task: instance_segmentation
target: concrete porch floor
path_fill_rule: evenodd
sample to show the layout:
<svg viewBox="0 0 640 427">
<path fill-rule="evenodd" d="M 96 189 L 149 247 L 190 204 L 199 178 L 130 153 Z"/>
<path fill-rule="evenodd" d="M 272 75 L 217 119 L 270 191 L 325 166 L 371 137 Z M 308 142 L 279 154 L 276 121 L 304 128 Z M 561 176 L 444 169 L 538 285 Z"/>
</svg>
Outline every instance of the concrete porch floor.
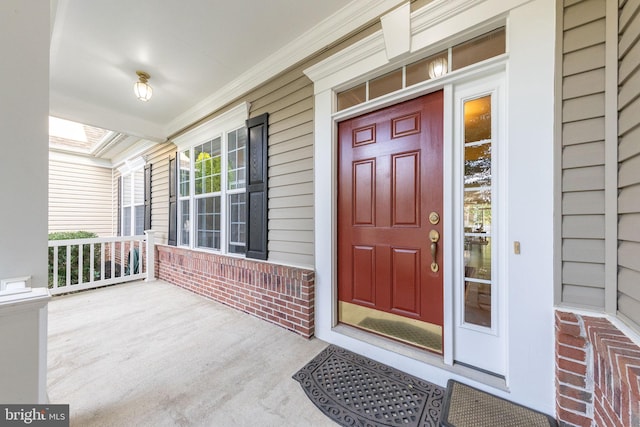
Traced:
<svg viewBox="0 0 640 427">
<path fill-rule="evenodd" d="M 49 303 L 48 392 L 51 403 L 70 404 L 71 426 L 336 426 L 309 401 L 301 387 L 291 376 L 328 345 L 317 339 L 307 340 L 281 328 L 201 297 L 162 281 L 124 284 L 55 298 Z"/>
</svg>

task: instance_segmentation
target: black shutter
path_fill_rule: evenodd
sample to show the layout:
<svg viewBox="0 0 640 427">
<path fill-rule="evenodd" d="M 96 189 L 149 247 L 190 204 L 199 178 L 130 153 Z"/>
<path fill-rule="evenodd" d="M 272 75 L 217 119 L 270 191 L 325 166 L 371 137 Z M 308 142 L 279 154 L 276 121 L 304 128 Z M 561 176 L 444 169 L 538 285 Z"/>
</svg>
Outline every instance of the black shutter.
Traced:
<svg viewBox="0 0 640 427">
<path fill-rule="evenodd" d="M 121 237 L 122 227 L 122 176 L 119 175 L 117 185 L 117 231 L 116 235 Z"/>
<path fill-rule="evenodd" d="M 168 245 L 177 246 L 177 153 L 169 159 L 169 220 L 168 241 Z"/>
<path fill-rule="evenodd" d="M 144 169 L 144 230 L 151 230 L 151 164 L 147 164 Z"/>
<path fill-rule="evenodd" d="M 247 155 L 248 163 L 247 196 L 247 246 L 246 257 L 267 260 L 267 236 L 268 194 L 267 190 L 268 178 L 267 150 L 268 146 L 268 112 L 257 117 L 247 120 Z"/>
</svg>

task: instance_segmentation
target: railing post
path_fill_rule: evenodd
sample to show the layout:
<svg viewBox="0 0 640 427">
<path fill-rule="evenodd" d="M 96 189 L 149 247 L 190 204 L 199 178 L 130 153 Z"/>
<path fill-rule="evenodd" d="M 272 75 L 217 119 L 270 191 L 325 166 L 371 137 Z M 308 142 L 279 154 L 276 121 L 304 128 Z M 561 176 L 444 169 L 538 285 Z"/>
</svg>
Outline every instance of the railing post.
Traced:
<svg viewBox="0 0 640 427">
<path fill-rule="evenodd" d="M 146 242 L 146 268 L 147 276 L 145 280 L 147 282 L 155 280 L 155 231 L 151 230 L 143 231 L 147 237 Z"/>
</svg>

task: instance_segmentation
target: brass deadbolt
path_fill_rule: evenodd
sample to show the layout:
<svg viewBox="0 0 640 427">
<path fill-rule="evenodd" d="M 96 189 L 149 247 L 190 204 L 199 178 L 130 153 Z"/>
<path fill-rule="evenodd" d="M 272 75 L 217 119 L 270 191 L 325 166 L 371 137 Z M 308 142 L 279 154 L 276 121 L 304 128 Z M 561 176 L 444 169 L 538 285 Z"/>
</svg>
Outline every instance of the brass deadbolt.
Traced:
<svg viewBox="0 0 640 427">
<path fill-rule="evenodd" d="M 429 222 L 433 225 L 439 224 L 440 218 L 439 214 L 435 212 L 431 212 L 429 216 Z"/>
</svg>

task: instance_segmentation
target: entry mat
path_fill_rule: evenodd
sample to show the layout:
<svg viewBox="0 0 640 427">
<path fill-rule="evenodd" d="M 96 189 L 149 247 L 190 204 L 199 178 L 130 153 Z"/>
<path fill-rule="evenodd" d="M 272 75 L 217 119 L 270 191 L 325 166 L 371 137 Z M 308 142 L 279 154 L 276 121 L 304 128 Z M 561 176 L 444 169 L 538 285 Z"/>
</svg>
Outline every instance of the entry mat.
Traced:
<svg viewBox="0 0 640 427">
<path fill-rule="evenodd" d="M 347 426 L 379 427 L 388 426 L 438 426 L 445 390 L 441 387 L 437 386 L 334 345 L 330 345 L 293 376 L 300 384 L 311 401 L 326 415 L 340 425 Z"/>
<path fill-rule="evenodd" d="M 442 413 L 442 427 L 542 427 L 557 426 L 556 420 L 549 416 L 484 392 L 453 380 L 449 380 Z"/>
</svg>

